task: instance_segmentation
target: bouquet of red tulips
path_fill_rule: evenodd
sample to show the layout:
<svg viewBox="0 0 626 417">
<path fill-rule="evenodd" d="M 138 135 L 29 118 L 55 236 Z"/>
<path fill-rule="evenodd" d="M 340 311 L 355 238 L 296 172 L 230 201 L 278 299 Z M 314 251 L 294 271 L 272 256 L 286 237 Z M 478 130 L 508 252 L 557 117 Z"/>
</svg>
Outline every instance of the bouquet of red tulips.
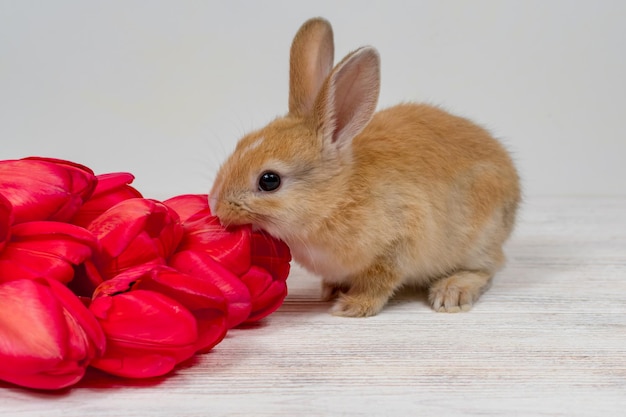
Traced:
<svg viewBox="0 0 626 417">
<path fill-rule="evenodd" d="M 19 160 L 0 161 L 0 379 L 30 388 L 55 389 L 66 387 L 79 381 L 90 366 L 118 376 L 139 378 L 163 375 L 196 353 L 207 352 L 222 340 L 229 329 L 242 323 L 256 321 L 270 314 L 282 304 L 287 292 L 286 282 L 291 258 L 286 244 L 248 226 L 225 230 L 209 210 L 207 195 L 181 195 L 162 202 L 145 198 L 130 185 L 134 177 L 127 173 L 96 175 L 89 168 L 71 162 L 46 158 L 27 158 Z"/>
</svg>

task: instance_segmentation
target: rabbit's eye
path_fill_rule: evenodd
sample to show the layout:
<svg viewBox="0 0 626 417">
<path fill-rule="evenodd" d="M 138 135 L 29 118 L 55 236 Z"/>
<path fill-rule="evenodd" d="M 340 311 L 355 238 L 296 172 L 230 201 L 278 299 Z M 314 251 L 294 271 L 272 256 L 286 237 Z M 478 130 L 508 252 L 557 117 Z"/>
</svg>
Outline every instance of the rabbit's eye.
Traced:
<svg viewBox="0 0 626 417">
<path fill-rule="evenodd" d="M 276 190 L 280 187 L 281 179 L 279 175 L 275 172 L 267 171 L 260 176 L 258 183 L 258 187 L 260 191 L 270 192 Z"/>
</svg>

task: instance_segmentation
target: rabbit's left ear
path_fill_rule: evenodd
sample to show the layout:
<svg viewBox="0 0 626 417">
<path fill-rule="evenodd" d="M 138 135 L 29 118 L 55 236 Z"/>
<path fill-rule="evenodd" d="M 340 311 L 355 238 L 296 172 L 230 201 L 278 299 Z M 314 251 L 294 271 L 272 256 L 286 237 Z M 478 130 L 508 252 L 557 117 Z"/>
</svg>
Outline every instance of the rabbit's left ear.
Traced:
<svg viewBox="0 0 626 417">
<path fill-rule="evenodd" d="M 324 81 L 332 69 L 334 58 L 334 45 L 332 28 L 329 22 L 322 18 L 313 18 L 303 24 L 295 36 L 291 46 L 290 57 L 289 102 L 289 113 L 298 116 L 310 116 L 317 96 Z"/>
<path fill-rule="evenodd" d="M 335 67 L 324 84 L 316 101 L 313 114 L 315 125 L 321 129 L 325 144 L 340 148 L 351 143 L 352 139 L 360 133 L 370 121 L 376 109 L 380 88 L 380 61 L 378 52 L 372 47 L 363 47 L 350 54 Z"/>
</svg>

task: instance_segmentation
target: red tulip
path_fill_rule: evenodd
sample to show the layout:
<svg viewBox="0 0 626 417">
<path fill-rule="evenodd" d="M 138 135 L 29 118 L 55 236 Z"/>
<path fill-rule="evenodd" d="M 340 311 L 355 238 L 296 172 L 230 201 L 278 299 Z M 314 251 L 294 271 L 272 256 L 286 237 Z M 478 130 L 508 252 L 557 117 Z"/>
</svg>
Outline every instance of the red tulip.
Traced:
<svg viewBox="0 0 626 417">
<path fill-rule="evenodd" d="M 227 230 L 223 228 L 216 217 L 209 215 L 184 224 L 184 235 L 177 251 L 191 250 L 204 253 L 208 255 L 234 274 L 238 276 L 246 272 L 251 266 L 251 226 L 243 226 Z"/>
<path fill-rule="evenodd" d="M 67 221 L 73 217 L 83 203 L 92 193 L 96 185 L 96 178 L 91 170 L 81 165 L 70 162 L 55 159 L 35 158 L 0 161 L 0 192 L 13 204 L 14 219 L 15 223 L 44 220 Z"/>
<path fill-rule="evenodd" d="M 135 198 L 122 201 L 91 222 L 88 227 L 101 244 L 102 250 L 96 261 L 98 267 L 104 278 L 108 279 L 131 267 L 147 263 L 156 264 L 164 264 L 166 259 L 173 253 L 182 237 L 183 230 L 176 213 L 159 201 L 140 198 Z"/>
<path fill-rule="evenodd" d="M 72 223 L 86 228 L 93 220 L 110 208 L 122 201 L 133 198 L 142 198 L 141 193 L 129 185 L 134 180 L 134 176 L 129 173 L 110 173 L 97 176 L 97 185 L 92 195 L 80 208 L 71 221 Z"/>
<path fill-rule="evenodd" d="M 186 194 L 182 195 L 176 196 L 164 201 L 164 204 L 176 211 L 180 218 L 183 224 L 189 221 L 193 221 L 201 217 L 205 217 L 211 214 L 208 202 L 208 195 L 204 194 Z"/>
<path fill-rule="evenodd" d="M 131 269 L 119 277 L 102 284 L 97 291 L 90 308 L 100 323 L 107 337 L 107 349 L 104 356 L 94 361 L 92 366 L 116 375 L 134 378 L 150 377 L 163 375 L 169 372 L 179 363 L 191 357 L 198 349 L 198 324 L 196 318 L 183 304 L 164 294 L 146 289 L 134 289 L 136 282 Z M 140 286 L 143 279 L 140 275 L 138 281 Z"/>
<path fill-rule="evenodd" d="M 72 292 L 55 280 L 36 279 L 32 280 L 21 279 L 0 284 L 0 379 L 26 387 L 42 389 L 59 389 L 73 384 L 80 380 L 90 362 L 104 352 L 106 342 L 101 328 L 93 316 Z"/>
<path fill-rule="evenodd" d="M 0 193 L 0 254 L 4 248 L 10 237 L 10 228 L 13 222 L 12 206 L 8 199 L 7 199 Z"/>
<path fill-rule="evenodd" d="M 44 221 L 17 224 L 11 228 L 11 238 L 0 255 L 0 282 L 24 278 L 50 278 L 65 283 L 71 281 L 74 275 L 74 267 L 82 263 L 89 258 L 96 249 L 98 245 L 93 235 L 83 228 L 67 223 Z"/>
<path fill-rule="evenodd" d="M 169 265 L 178 270 L 186 274 L 194 276 L 211 283 L 220 289 L 227 301 L 228 305 L 227 327 L 232 328 L 243 322 L 248 318 L 252 307 L 251 302 L 250 293 L 246 286 L 241 282 L 237 276 L 206 254 L 190 250 L 186 250 L 175 253 L 170 259 Z"/>
<path fill-rule="evenodd" d="M 221 264 L 236 275 L 241 275 L 249 269 L 251 264 L 250 253 L 251 227 L 247 225 L 227 230 L 220 224 L 219 219 L 211 214 L 207 195 L 181 195 L 165 201 L 164 203 L 177 212 L 183 222 L 184 232 L 183 238 L 177 250 L 181 251 L 190 250 L 205 253 Z"/>
<path fill-rule="evenodd" d="M 184 274 L 173 268 L 162 265 L 143 265 L 128 270 L 108 281 L 103 282 L 95 291 L 94 298 L 105 295 L 118 294 L 132 290 L 146 290 L 158 292 L 171 298 L 183 304 L 194 316 L 198 324 L 198 334 L 199 338 L 196 344 L 196 351 L 206 352 L 222 340 L 226 333 L 226 323 L 227 305 L 226 300 L 221 291 L 214 285 L 207 281 L 195 276 Z"/>
<path fill-rule="evenodd" d="M 260 267 L 252 266 L 249 271 L 240 278 L 242 282 L 246 285 L 251 295 L 251 313 L 245 321 L 250 322 L 257 321 L 269 315 L 281 306 L 287 294 L 287 287 L 285 281 L 281 281 L 275 280 L 269 272 Z"/>
<path fill-rule="evenodd" d="M 259 266 L 270 272 L 274 279 L 281 281 L 285 281 L 289 274 L 290 268 L 291 254 L 288 246 L 283 242 L 274 238 L 265 232 L 261 231 L 256 231 L 252 233 L 251 250 L 251 260 L 253 265 Z"/>
<path fill-rule="evenodd" d="M 245 321 L 256 321 L 276 310 L 282 303 L 287 293 L 286 279 L 289 273 L 291 256 L 289 249 L 285 244 L 260 231 L 253 232 L 249 225 L 226 229 L 220 224 L 219 219 L 211 214 L 207 195 L 182 195 L 163 202 L 178 212 L 183 221 L 184 235 L 175 255 L 170 259 L 170 264 L 189 273 L 198 274 L 214 281 L 230 299 L 230 311 L 229 328 Z M 250 298 L 246 297 L 239 284 L 234 281 L 232 275 L 236 276 L 247 287 Z M 233 274 L 227 275 L 222 272 L 216 272 L 214 264 L 211 260 L 215 261 Z M 250 302 L 250 312 L 248 317 L 242 318 L 243 313 L 247 309 Z"/>
<path fill-rule="evenodd" d="M 288 247 L 281 241 L 275 239 L 263 232 L 256 231 L 252 234 L 251 249 L 251 268 L 244 274 L 240 278 L 250 291 L 252 303 L 252 311 L 246 322 L 252 322 L 260 320 L 273 312 L 281 306 L 287 294 L 286 280 L 289 273 L 291 256 Z"/>
</svg>

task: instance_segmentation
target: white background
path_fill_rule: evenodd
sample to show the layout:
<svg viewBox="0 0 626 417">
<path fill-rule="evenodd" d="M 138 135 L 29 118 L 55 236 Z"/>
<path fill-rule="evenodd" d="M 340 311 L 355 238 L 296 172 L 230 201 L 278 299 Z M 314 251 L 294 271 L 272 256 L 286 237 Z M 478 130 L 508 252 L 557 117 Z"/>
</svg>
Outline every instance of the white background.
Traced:
<svg viewBox="0 0 626 417">
<path fill-rule="evenodd" d="M 380 50 L 383 67 L 380 108 L 405 100 L 428 101 L 478 121 L 504 141 L 514 155 L 522 175 L 526 197 L 541 195 L 626 195 L 626 80 L 626 1 L 463 1 L 459 0 L 415 1 L 400 0 L 368 1 L 317 0 L 313 1 L 52 1 L 0 0 L 0 160 L 36 155 L 68 159 L 88 165 L 98 173 L 128 170 L 136 175 L 135 186 L 148 197 L 163 198 L 182 193 L 207 193 L 216 170 L 243 132 L 260 127 L 287 109 L 288 48 L 294 34 L 305 19 L 318 15 L 328 18 L 335 28 L 336 60 L 360 45 L 371 44 Z"/>
</svg>

